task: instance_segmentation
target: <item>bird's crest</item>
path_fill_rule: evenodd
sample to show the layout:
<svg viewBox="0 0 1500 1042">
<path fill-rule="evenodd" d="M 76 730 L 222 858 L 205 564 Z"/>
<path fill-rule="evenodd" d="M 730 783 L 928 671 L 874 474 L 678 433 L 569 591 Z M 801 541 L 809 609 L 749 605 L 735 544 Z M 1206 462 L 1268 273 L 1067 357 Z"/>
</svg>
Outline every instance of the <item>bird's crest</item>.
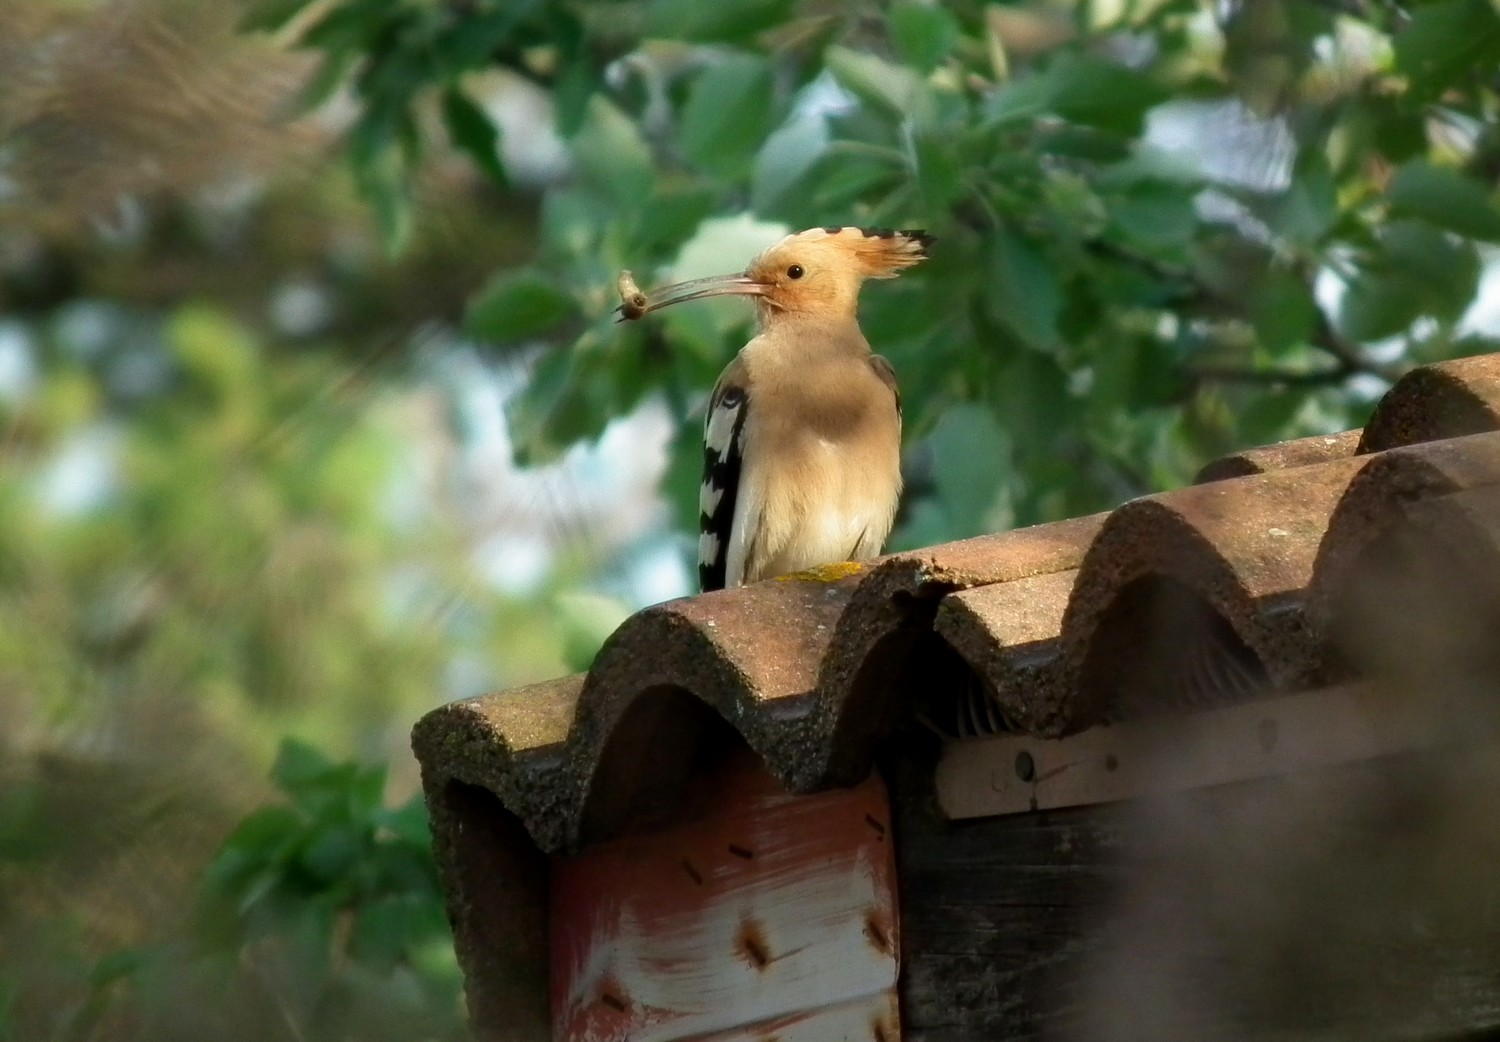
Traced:
<svg viewBox="0 0 1500 1042">
<path fill-rule="evenodd" d="M 810 229 L 788 237 L 784 242 L 802 241 L 809 242 L 818 239 L 832 239 L 834 244 L 848 251 L 855 258 L 865 278 L 889 278 L 928 258 L 927 250 L 934 238 L 922 230 L 848 226 Z"/>
</svg>

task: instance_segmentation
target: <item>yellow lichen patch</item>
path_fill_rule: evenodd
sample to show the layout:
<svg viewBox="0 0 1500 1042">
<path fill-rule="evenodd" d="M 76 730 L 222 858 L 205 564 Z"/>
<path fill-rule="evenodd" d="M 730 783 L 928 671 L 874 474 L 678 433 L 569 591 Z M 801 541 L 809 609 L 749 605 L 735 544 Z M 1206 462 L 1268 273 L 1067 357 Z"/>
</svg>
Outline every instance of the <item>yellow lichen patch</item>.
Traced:
<svg viewBox="0 0 1500 1042">
<path fill-rule="evenodd" d="M 821 565 L 777 577 L 780 580 L 801 580 L 827 583 L 836 581 L 858 573 L 865 567 L 861 562 L 845 561 Z"/>
</svg>

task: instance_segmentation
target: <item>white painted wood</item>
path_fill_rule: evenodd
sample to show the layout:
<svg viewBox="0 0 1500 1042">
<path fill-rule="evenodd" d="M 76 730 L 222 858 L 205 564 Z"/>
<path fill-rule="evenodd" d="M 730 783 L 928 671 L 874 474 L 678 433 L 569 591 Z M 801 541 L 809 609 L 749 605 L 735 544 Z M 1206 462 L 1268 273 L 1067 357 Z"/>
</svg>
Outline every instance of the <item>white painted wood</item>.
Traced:
<svg viewBox="0 0 1500 1042">
<path fill-rule="evenodd" d="M 1011 735 L 948 743 L 935 771 L 938 800 L 945 814 L 956 819 L 1007 814 L 1030 810 L 1092 804 L 1261 778 L 1431 747 L 1439 740 L 1438 722 L 1443 716 L 1419 698 L 1401 697 L 1364 686 L 1328 689 L 1269 698 L 1210 710 L 1099 727 L 1057 740 Z"/>
<path fill-rule="evenodd" d="M 749 754 L 704 784 L 716 807 L 675 828 L 621 838 L 554 862 L 552 877 L 552 980 L 554 1037 L 563 1042 L 765 1042 L 898 1042 L 897 992 L 899 945 L 894 866 L 885 789 L 876 776 L 856 788 L 797 798 L 787 795 Z"/>
<path fill-rule="evenodd" d="M 897 1027 L 899 1015 L 894 990 L 882 994 L 856 999 L 848 1003 L 816 1009 L 730 1030 L 724 1033 L 705 1036 L 700 1042 L 766 1042 L 769 1038 L 781 1042 L 899 1042 Z M 875 1025 L 880 1025 L 884 1036 L 875 1034 Z"/>
</svg>

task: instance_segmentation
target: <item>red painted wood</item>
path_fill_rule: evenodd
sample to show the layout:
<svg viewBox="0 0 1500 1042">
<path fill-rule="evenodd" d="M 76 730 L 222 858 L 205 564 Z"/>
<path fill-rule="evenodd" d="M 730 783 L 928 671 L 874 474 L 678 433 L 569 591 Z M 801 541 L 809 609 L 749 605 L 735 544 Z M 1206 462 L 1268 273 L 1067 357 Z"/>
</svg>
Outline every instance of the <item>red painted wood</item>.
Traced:
<svg viewBox="0 0 1500 1042">
<path fill-rule="evenodd" d="M 888 794 L 876 775 L 855 788 L 801 797 L 789 796 L 747 750 L 732 755 L 715 774 L 694 783 L 701 800 L 693 818 L 664 831 L 628 836 L 589 848 L 576 857 L 554 859 L 551 871 L 551 978 L 553 1034 L 561 1042 L 667 1042 L 779 1038 L 780 1042 L 895 1041 L 900 1038 L 895 987 L 900 958 Z"/>
</svg>

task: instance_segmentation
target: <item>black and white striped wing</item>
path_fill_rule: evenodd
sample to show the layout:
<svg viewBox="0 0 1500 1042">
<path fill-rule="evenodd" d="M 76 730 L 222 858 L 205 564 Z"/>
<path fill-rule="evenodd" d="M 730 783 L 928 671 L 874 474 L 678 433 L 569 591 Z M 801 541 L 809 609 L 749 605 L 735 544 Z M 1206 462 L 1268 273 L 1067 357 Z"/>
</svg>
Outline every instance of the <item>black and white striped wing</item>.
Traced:
<svg viewBox="0 0 1500 1042">
<path fill-rule="evenodd" d="M 734 522 L 741 495 L 741 478 L 744 460 L 744 431 L 749 399 L 746 389 L 738 383 L 722 380 L 714 390 L 705 423 L 703 476 L 700 488 L 700 521 L 699 572 L 701 589 L 706 592 L 740 584 L 743 579 L 745 533 L 735 531 Z M 731 556 L 737 560 L 738 568 L 731 567 Z"/>
</svg>

